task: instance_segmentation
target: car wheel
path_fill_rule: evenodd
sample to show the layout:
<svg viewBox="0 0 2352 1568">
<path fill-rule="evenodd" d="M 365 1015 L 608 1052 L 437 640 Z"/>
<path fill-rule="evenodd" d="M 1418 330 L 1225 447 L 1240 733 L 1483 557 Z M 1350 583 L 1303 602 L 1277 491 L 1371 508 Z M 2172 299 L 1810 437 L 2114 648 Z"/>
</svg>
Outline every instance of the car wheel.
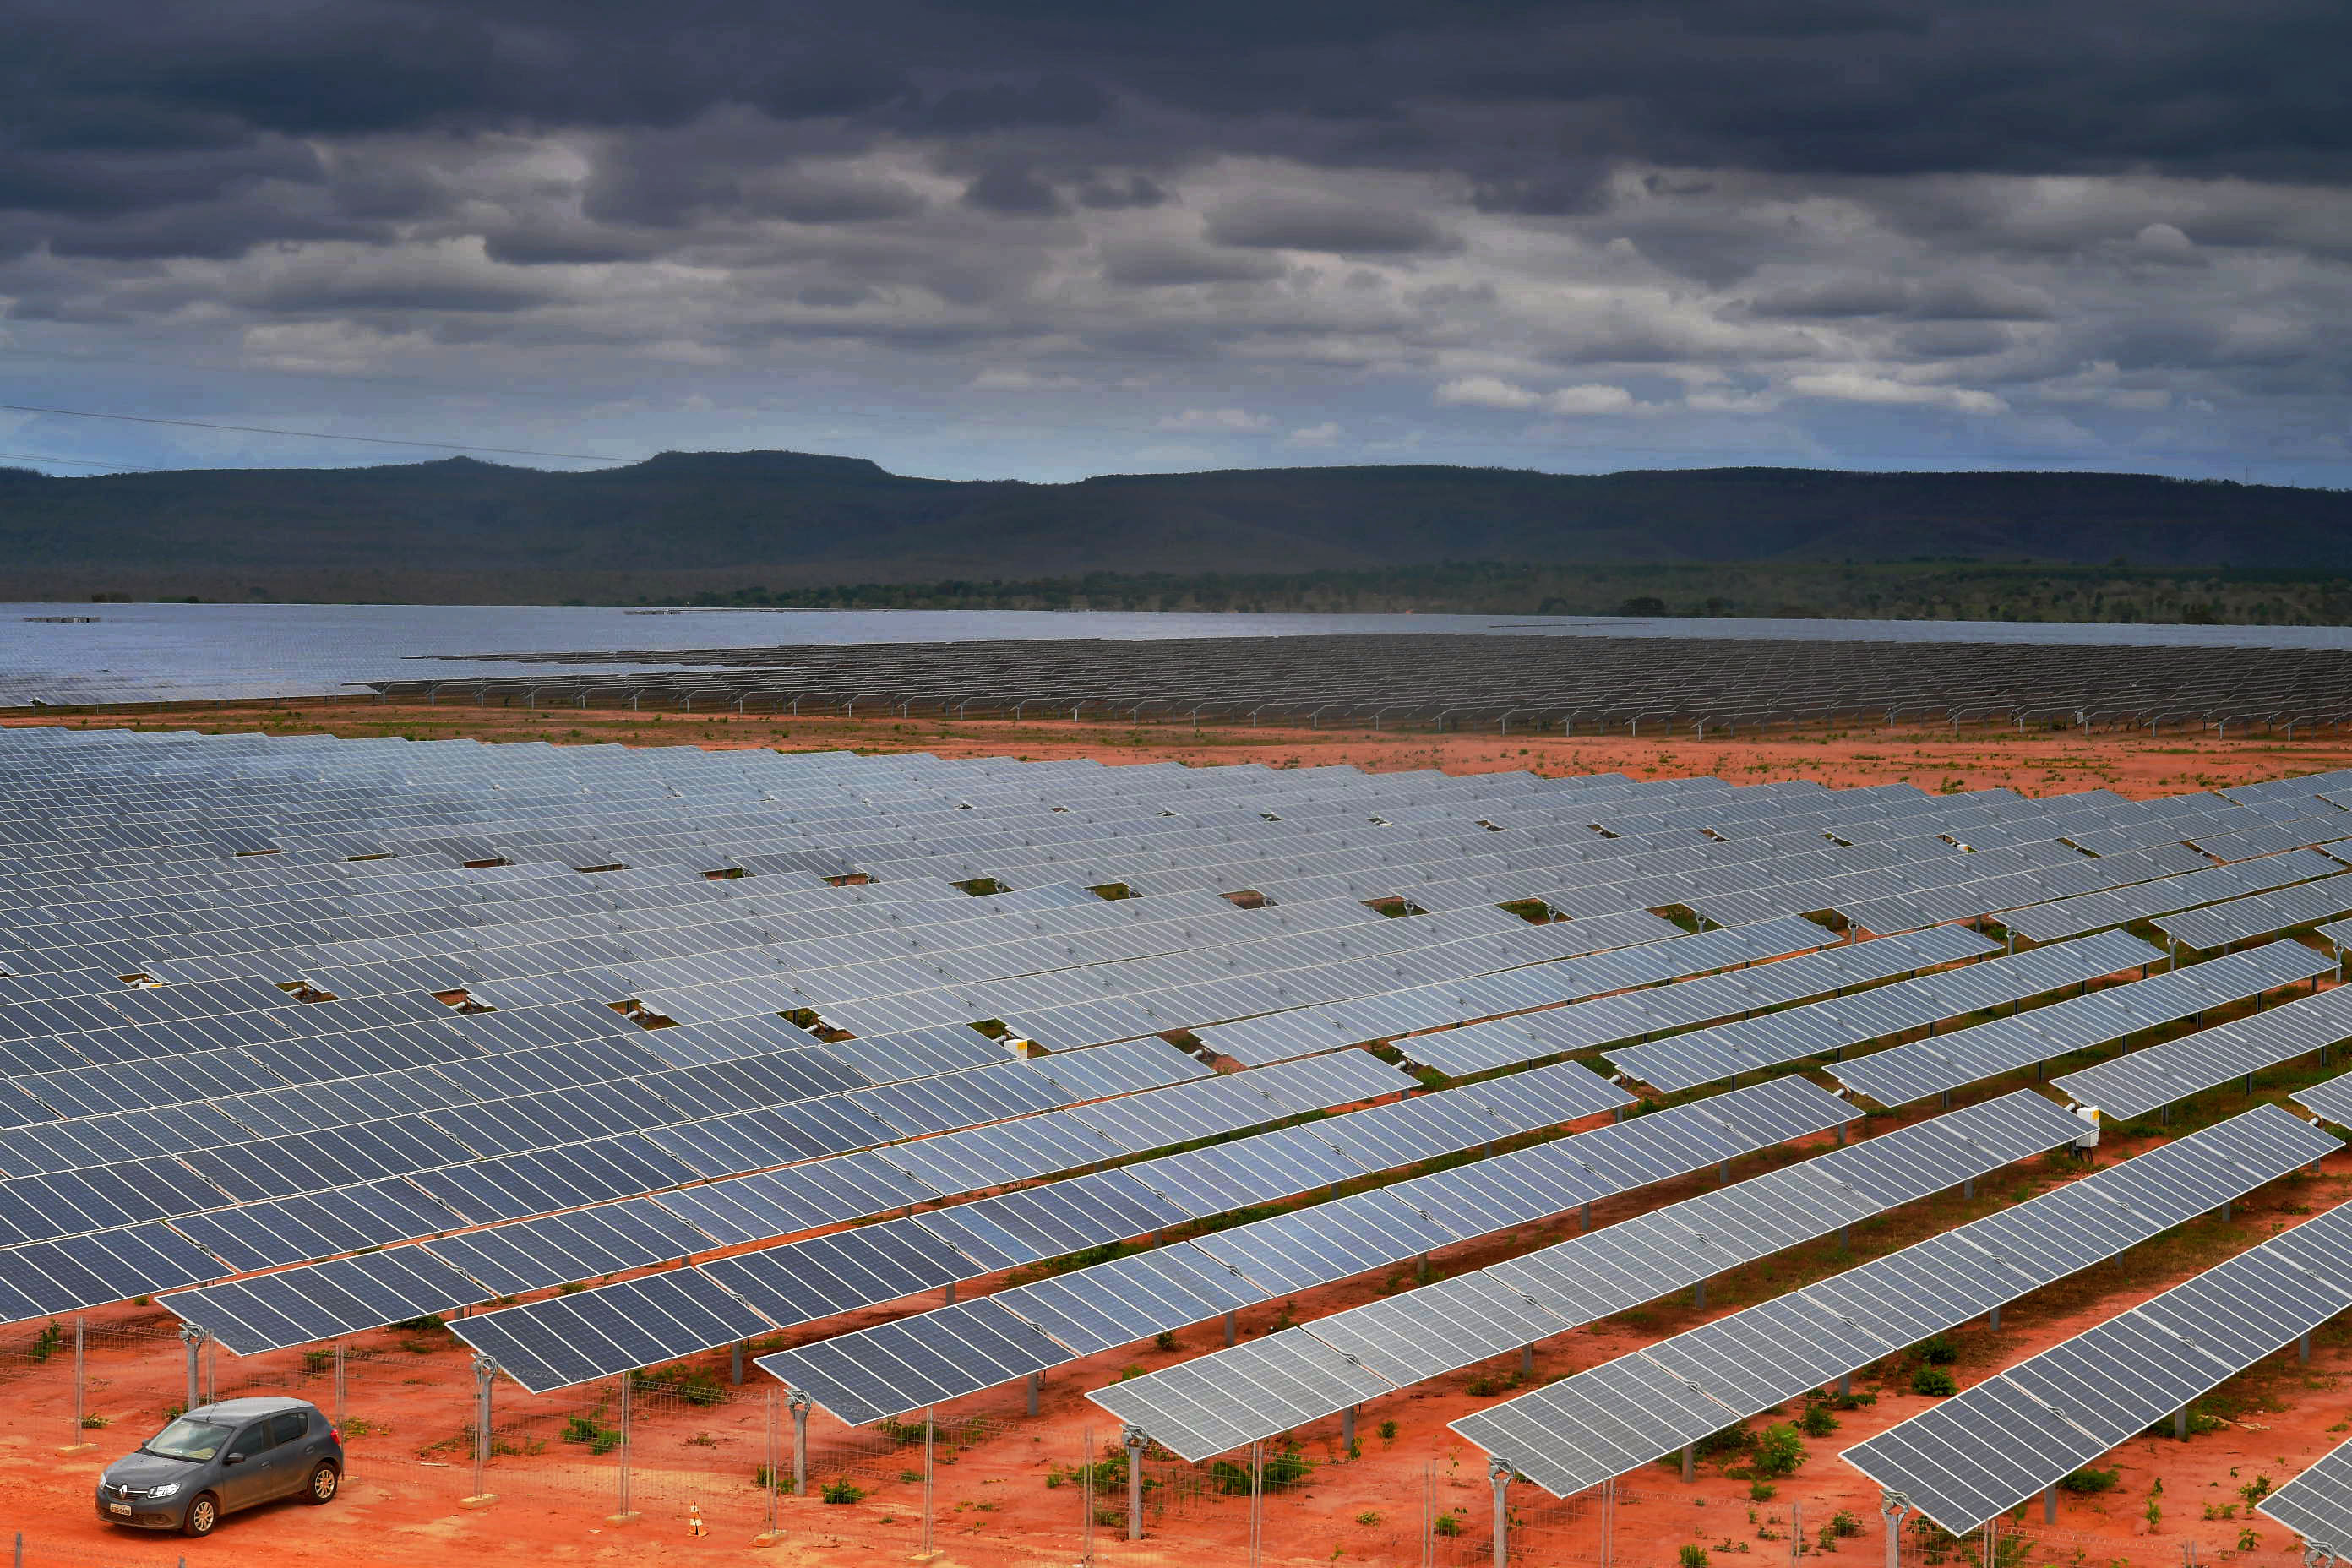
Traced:
<svg viewBox="0 0 2352 1568">
<path fill-rule="evenodd" d="M 307 1501 L 314 1505 L 320 1505 L 331 1501 L 339 1490 L 340 1477 L 338 1468 L 332 1464 L 321 1462 L 310 1475 L 304 1495 Z"/>
<path fill-rule="evenodd" d="M 185 1534 L 195 1538 L 211 1534 L 219 1521 L 220 1513 L 217 1498 L 207 1492 L 199 1495 L 190 1502 L 183 1527 Z"/>
</svg>

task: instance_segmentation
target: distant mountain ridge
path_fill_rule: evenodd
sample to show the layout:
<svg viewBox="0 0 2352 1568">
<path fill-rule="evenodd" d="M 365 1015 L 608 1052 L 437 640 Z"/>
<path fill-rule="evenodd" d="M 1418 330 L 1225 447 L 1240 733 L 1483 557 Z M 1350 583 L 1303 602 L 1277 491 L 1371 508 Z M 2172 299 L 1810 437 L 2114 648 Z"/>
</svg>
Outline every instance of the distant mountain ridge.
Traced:
<svg viewBox="0 0 2352 1568">
<path fill-rule="evenodd" d="M 2098 473 L 1872 473 L 1779 468 L 1637 470 L 1592 477 L 1435 466 L 1340 467 L 1106 476 L 1064 484 L 909 479 L 858 458 L 759 451 L 669 454 L 600 471 L 559 474 L 460 458 L 360 469 L 201 469 L 69 479 L 0 469 L 0 595 L 26 595 L 85 574 L 244 583 L 255 593 L 302 595 L 305 584 L 467 577 L 574 582 L 686 574 L 776 584 L 1048 576 L 1098 572 L 1284 572 L 1382 568 L 1433 563 L 1878 562 L 1936 558 L 2338 570 L 2352 568 L 2352 493 Z"/>
</svg>

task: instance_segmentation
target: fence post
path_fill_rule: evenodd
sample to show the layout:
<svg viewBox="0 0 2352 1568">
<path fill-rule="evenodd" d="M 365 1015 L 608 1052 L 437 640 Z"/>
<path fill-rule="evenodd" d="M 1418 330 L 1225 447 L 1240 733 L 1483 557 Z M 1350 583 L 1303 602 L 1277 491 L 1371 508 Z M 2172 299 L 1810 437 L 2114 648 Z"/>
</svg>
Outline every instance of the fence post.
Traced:
<svg viewBox="0 0 2352 1568">
<path fill-rule="evenodd" d="M 1426 1462 L 1424 1466 L 1424 1483 L 1423 1501 L 1420 1557 L 1421 1568 L 1433 1568 L 1434 1500 L 1434 1462 Z"/>
<path fill-rule="evenodd" d="M 1263 1523 L 1262 1509 L 1264 1486 L 1263 1439 L 1254 1440 L 1251 1446 L 1251 1473 L 1252 1480 L 1248 1521 L 1248 1563 L 1251 1568 L 1257 1568 L 1261 1559 Z"/>
<path fill-rule="evenodd" d="M 476 1428 L 474 1445 L 474 1489 L 472 1495 L 459 1500 L 461 1506 L 471 1508 L 486 1507 L 496 1500 L 496 1495 L 488 1491 L 486 1486 L 486 1467 L 492 1438 L 492 1382 L 499 1369 L 488 1356 L 477 1352 L 472 1359 L 476 1383 Z"/>
<path fill-rule="evenodd" d="M 782 1539 L 778 1516 L 778 1495 L 781 1484 L 780 1469 L 782 1458 L 778 1394 L 772 1386 L 765 1394 L 765 1460 L 763 1484 L 765 1530 L 752 1542 L 758 1546 L 773 1546 Z"/>
<path fill-rule="evenodd" d="M 205 1339 L 205 1331 L 192 1323 L 183 1323 L 177 1333 L 185 1346 L 185 1411 L 193 1411 L 200 1406 L 199 1357 L 201 1348 Z"/>
<path fill-rule="evenodd" d="M 86 1379 L 86 1314 L 77 1313 L 74 1320 L 73 1373 L 73 1430 L 69 1443 L 58 1450 L 60 1454 L 77 1453 L 96 1446 L 86 1436 L 85 1415 Z"/>
<path fill-rule="evenodd" d="M 804 1499 L 807 1495 L 807 1455 L 806 1430 L 811 1397 L 806 1392 L 797 1389 L 787 1389 L 785 1398 L 794 1422 L 793 1456 L 793 1495 Z"/>
<path fill-rule="evenodd" d="M 632 1506 L 632 1462 L 633 1411 L 635 1373 L 621 1373 L 618 1405 L 618 1508 L 608 1519 L 609 1523 L 627 1523 L 640 1517 Z"/>
<path fill-rule="evenodd" d="M 1804 1535 L 1801 1503 L 1792 1502 L 1790 1510 L 1790 1534 L 1791 1568 L 1798 1568 L 1804 1548 Z"/>
<path fill-rule="evenodd" d="M 934 1545 L 935 1536 L 934 1484 L 935 1407 L 927 1405 L 924 1415 L 923 1517 L 920 1561 L 929 1562 L 937 1555 Z"/>
<path fill-rule="evenodd" d="M 348 1421 L 348 1377 L 345 1347 L 339 1340 L 334 1349 L 333 1378 L 334 1422 L 339 1431 Z"/>
<path fill-rule="evenodd" d="M 1493 1568 L 1508 1568 L 1508 1526 L 1507 1493 L 1514 1474 L 1511 1466 L 1502 1459 L 1495 1458 L 1489 1461 L 1488 1472 L 1494 1496 L 1493 1526 Z"/>
<path fill-rule="evenodd" d="M 1095 1509 L 1094 1500 L 1094 1481 L 1096 1453 L 1091 1426 L 1083 1429 L 1082 1462 L 1080 1468 L 1082 1507 L 1082 1563 L 1090 1568 L 1095 1562 L 1094 1541 Z"/>
<path fill-rule="evenodd" d="M 1140 1468 L 1147 1436 L 1140 1427 L 1130 1424 L 1123 1426 L 1121 1435 L 1128 1457 L 1128 1540 L 1140 1541 L 1142 1532 L 1141 1510 L 1142 1481 Z"/>
</svg>

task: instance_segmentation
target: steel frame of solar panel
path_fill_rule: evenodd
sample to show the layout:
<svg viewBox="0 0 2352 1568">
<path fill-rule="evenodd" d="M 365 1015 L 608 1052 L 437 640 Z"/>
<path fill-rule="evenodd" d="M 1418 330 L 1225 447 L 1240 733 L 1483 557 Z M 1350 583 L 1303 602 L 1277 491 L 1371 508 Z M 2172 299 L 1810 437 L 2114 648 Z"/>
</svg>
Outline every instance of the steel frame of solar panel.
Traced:
<svg viewBox="0 0 2352 1568">
<path fill-rule="evenodd" d="M 2070 1142 L 2083 1131 L 2081 1121 L 2031 1090 L 2020 1092 L 1841 1148 L 1510 1260 L 1278 1332 L 1253 1344 L 1244 1357 L 1228 1349 L 1088 1393 L 1089 1398 L 1187 1460 L 1195 1461 L 1574 1328 L 1689 1286 L 1725 1270 Z M 1293 1357 L 1318 1366 L 1335 1353 L 1361 1370 L 1372 1385 L 1350 1383 L 1346 1402 L 1311 1409 L 1289 1400 L 1276 1426 L 1252 1425 L 1236 1394 L 1284 1371 Z"/>
<path fill-rule="evenodd" d="M 1954 1534 L 1964 1534 L 2034 1496 L 2273 1352 L 2294 1342 L 2352 1304 L 2352 1207 L 2340 1205 L 2298 1224 L 2235 1258 L 2059 1343 L 1843 1451 L 1841 1457 L 1886 1490 L 1902 1494 L 1926 1516 Z"/>
<path fill-rule="evenodd" d="M 1708 1434 L 2111 1256 L 2332 1152 L 2340 1143 L 2277 1107 L 2266 1104 L 1945 1234 L 1449 1424 L 1452 1429 L 1558 1497 L 1640 1468 Z"/>
<path fill-rule="evenodd" d="M 1376 1189 L 990 1296 L 987 1300 L 1063 1342 L 1059 1363 L 1213 1314 L 1194 1310 L 1218 1294 L 1193 1289 L 1139 1292 L 1137 1266 L 1151 1259 L 1182 1259 L 1179 1270 L 1229 1281 L 1221 1310 L 1270 1300 L 1679 1174 L 1849 1121 L 1849 1108 L 1801 1079 L 1787 1078 L 1444 1172 Z M 874 1404 L 872 1367 L 851 1371 L 875 1342 L 852 1333 L 761 1358 L 761 1368 L 800 1387 L 845 1420 L 865 1421 L 897 1413 Z M 985 1378 L 964 1386 L 967 1393 L 990 1385 Z"/>
<path fill-rule="evenodd" d="M 1844 1087 L 1890 1108 L 2076 1051 L 2119 1041 L 2143 1030 L 2162 1027 L 2317 977 L 2334 965 L 2323 955 L 2296 942 L 2276 942 L 2063 1000 L 2027 1012 L 1832 1065 L 1828 1069 Z"/>
</svg>

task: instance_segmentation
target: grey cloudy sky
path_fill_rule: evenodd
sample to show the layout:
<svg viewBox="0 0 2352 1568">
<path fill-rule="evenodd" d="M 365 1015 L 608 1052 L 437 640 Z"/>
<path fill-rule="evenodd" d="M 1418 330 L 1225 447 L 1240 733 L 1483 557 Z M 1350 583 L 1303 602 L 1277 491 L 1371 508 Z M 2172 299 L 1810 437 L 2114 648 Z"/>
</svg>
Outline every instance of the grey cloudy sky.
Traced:
<svg viewBox="0 0 2352 1568">
<path fill-rule="evenodd" d="M 2351 9 L 2337 0 L 1721 0 L 1717 3 L 1357 0 L 757 5 L 742 0 L 474 0 L 466 5 L 348 0 L 0 0 L 0 402 L 593 453 L 774 446 L 859 454 L 908 473 L 1056 479 L 1103 471 L 1363 461 L 1463 462 L 1572 470 L 1734 463 L 2105 468 L 2352 484 Z M 0 453 L 128 464 L 383 461 L 381 449 L 0 412 Z"/>
</svg>

